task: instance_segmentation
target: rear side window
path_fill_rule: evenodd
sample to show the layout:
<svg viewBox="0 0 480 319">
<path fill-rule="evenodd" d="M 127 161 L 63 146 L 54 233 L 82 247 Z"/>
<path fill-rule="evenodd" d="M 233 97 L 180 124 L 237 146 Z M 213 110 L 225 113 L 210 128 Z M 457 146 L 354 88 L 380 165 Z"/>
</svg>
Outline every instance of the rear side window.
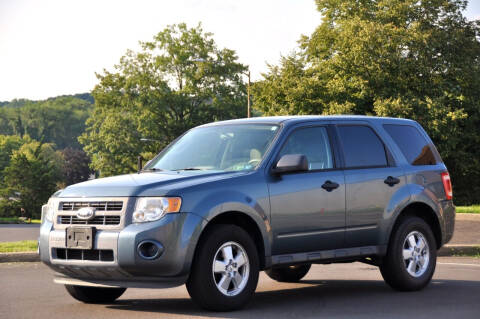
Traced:
<svg viewBox="0 0 480 319">
<path fill-rule="evenodd" d="M 435 165 L 440 161 L 439 156 L 433 146 L 428 143 L 427 141 L 415 127 L 408 125 L 402 125 L 386 124 L 382 126 L 392 138 L 408 161 L 412 165 Z"/>
<path fill-rule="evenodd" d="M 382 142 L 370 127 L 358 125 L 346 126 L 342 125 L 338 127 L 339 135 L 343 149 L 345 160 L 345 166 L 348 168 L 374 167 L 387 166 L 387 161 L 385 148 Z"/>
</svg>

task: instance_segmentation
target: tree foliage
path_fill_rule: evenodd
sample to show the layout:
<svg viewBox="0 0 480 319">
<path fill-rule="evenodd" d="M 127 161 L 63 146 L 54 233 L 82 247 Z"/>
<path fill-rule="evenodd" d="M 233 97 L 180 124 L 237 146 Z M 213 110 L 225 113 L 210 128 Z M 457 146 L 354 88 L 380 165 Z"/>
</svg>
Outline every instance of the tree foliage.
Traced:
<svg viewBox="0 0 480 319">
<path fill-rule="evenodd" d="M 19 149 L 22 145 L 26 143 L 31 142 L 31 140 L 27 135 L 22 138 L 16 135 L 9 136 L 5 135 L 0 135 L 0 184 L 3 179 L 3 171 L 10 163 L 11 156 L 13 152 Z"/>
<path fill-rule="evenodd" d="M 89 176 L 93 173 L 89 166 L 90 160 L 86 153 L 82 150 L 75 149 L 71 148 L 67 148 L 62 151 L 63 162 L 62 165 L 63 181 L 67 186 L 88 180 Z"/>
<path fill-rule="evenodd" d="M 88 167 L 89 160 L 83 151 L 73 148 L 81 148 L 77 138 L 85 130 L 85 122 L 92 107 L 93 97 L 88 93 L 60 96 L 40 101 L 21 99 L 0 103 L 0 215 L 6 215 L 19 214 L 20 208 L 25 208 L 30 215 L 39 215 L 41 204 L 45 203 L 53 192 L 67 184 L 82 181 L 88 178 L 90 171 Z M 67 148 L 61 152 L 56 150 Z"/>
<path fill-rule="evenodd" d="M 271 66 L 262 80 L 254 85 L 254 99 L 256 107 L 266 114 L 362 114 L 411 118 L 421 122 L 435 142 L 451 173 L 457 202 L 467 204 L 479 201 L 474 195 L 480 193 L 480 112 L 480 21 L 467 21 L 462 14 L 467 2 L 462 0 L 356 0 L 316 0 L 317 6 L 323 17 L 320 24 L 310 37 L 302 37 L 298 51 L 287 57 L 283 57 L 279 66 Z"/>
<path fill-rule="evenodd" d="M 205 34 L 200 25 L 189 29 L 185 24 L 171 25 L 157 34 L 152 41 L 140 43 L 142 49 L 138 52 L 129 51 L 123 56 L 113 72 L 105 71 L 98 76 L 100 83 L 94 88 L 95 108 L 87 122 L 88 128 L 80 138 L 85 150 L 92 159 L 92 167 L 100 171 L 102 176 L 130 172 L 136 170 L 136 158 L 140 153 L 146 158 L 150 158 L 180 134 L 192 127 L 207 122 L 246 116 L 246 104 L 245 85 L 242 79 L 242 73 L 246 70 L 245 66 L 239 63 L 234 51 L 227 49 L 218 49 L 209 32 Z M 156 140 L 155 144 L 139 142 L 142 137 Z"/>
<path fill-rule="evenodd" d="M 36 216 L 39 212 L 40 206 L 48 200 L 49 196 L 59 189 L 69 185 L 87 180 L 92 172 L 89 166 L 90 160 L 84 151 L 71 148 L 67 148 L 62 151 L 55 151 L 54 144 L 37 142 L 26 135 L 22 137 L 15 135 L 8 136 L 0 134 L 0 216 L 18 215 L 21 207 L 26 209 L 28 214 Z"/>
<path fill-rule="evenodd" d="M 57 149 L 63 149 L 67 147 L 81 148 L 77 138 L 85 130 L 85 122 L 92 107 L 90 94 L 79 94 L 78 97 L 70 96 L 62 96 L 41 101 L 19 100 L 15 100 L 7 104 L 0 108 L 0 134 L 9 135 L 17 135 L 21 137 L 27 135 L 36 140 L 43 140 L 48 143 L 54 143 Z"/>
<path fill-rule="evenodd" d="M 57 183 L 61 181 L 60 167 L 61 163 L 61 158 L 59 154 L 55 152 L 51 144 L 43 144 L 36 141 L 32 141 L 23 145 L 17 150 L 13 152 L 9 165 L 4 170 L 3 184 L 0 193 L 0 211 L 4 212 L 6 211 L 18 213 L 21 208 L 25 209 L 26 217 L 39 217 L 41 212 L 41 207 L 57 189 Z"/>
</svg>

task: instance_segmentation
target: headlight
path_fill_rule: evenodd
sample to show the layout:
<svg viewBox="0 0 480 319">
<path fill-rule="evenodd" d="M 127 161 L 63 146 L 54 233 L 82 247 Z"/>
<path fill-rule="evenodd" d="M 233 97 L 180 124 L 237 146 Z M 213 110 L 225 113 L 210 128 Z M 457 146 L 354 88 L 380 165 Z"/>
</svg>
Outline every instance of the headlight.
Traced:
<svg viewBox="0 0 480 319">
<path fill-rule="evenodd" d="M 49 199 L 48 203 L 42 206 L 42 218 L 41 222 L 43 223 L 45 219 L 46 220 L 50 222 L 53 222 L 54 210 L 54 204 L 52 199 Z"/>
<path fill-rule="evenodd" d="M 133 222 L 138 223 L 146 222 L 155 221 L 159 219 L 168 213 L 176 213 L 180 211 L 181 203 L 181 197 L 141 197 L 137 199 L 136 206 L 135 210 L 133 214 Z"/>
</svg>

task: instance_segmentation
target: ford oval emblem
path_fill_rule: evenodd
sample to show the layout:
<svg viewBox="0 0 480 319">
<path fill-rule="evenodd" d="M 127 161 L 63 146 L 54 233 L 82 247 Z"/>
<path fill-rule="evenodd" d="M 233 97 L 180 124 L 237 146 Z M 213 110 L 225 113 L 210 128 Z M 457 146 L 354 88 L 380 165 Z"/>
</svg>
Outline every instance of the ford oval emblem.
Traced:
<svg viewBox="0 0 480 319">
<path fill-rule="evenodd" d="M 80 219 L 85 220 L 89 220 L 93 218 L 95 214 L 95 209 L 91 207 L 86 207 L 79 209 L 77 212 L 77 217 Z"/>
</svg>

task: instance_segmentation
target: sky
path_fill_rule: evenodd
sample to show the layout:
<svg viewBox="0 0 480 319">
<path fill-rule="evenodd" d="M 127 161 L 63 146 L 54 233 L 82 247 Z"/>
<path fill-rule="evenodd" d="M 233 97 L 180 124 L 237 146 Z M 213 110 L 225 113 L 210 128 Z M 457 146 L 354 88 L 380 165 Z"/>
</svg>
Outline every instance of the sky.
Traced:
<svg viewBox="0 0 480 319">
<path fill-rule="evenodd" d="M 266 63 L 276 64 L 281 55 L 287 55 L 297 47 L 297 42 L 302 34 L 309 35 L 320 22 L 321 15 L 316 9 L 314 0 L 118 0 L 0 0 L 0 101 L 8 101 L 16 98 L 43 99 L 57 95 L 89 92 L 97 82 L 95 73 L 101 73 L 104 68 L 111 70 L 128 49 L 139 50 L 138 41 L 147 41 L 170 24 L 185 22 L 191 27 L 201 22 L 205 31 L 214 33 L 213 37 L 219 47 L 225 47 L 236 51 L 240 62 L 249 65 L 253 80 L 261 78 L 261 73 L 267 71 Z M 471 0 L 465 15 L 470 19 L 480 18 L 480 0 Z"/>
</svg>

